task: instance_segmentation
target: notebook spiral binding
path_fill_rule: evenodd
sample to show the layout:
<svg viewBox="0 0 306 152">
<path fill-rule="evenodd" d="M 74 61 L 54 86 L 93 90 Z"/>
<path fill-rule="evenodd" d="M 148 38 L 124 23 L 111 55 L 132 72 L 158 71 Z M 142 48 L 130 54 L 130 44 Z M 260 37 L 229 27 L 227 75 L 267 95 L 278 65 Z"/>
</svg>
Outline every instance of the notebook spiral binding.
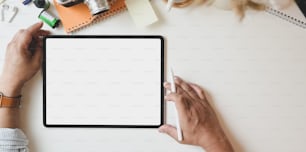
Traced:
<svg viewBox="0 0 306 152">
<path fill-rule="evenodd" d="M 85 24 L 84 22 L 81 27 L 81 25 L 80 25 L 76 27 L 71 28 L 69 29 L 69 33 L 72 34 L 75 32 L 77 32 L 85 28 L 87 28 L 87 27 L 97 23 L 103 20 L 105 20 L 124 11 L 126 10 L 126 6 L 122 7 L 121 7 L 115 10 L 111 10 L 106 12 L 102 15 L 98 15 L 93 17 L 91 17 L 91 21 L 92 20 L 89 25 L 83 26 L 83 24 Z M 114 4 L 117 0 L 108 0 L 110 5 Z"/>
<path fill-rule="evenodd" d="M 298 26 L 304 29 L 306 29 L 306 22 L 304 22 L 298 19 L 280 11 L 272 8 L 271 7 L 267 7 L 265 11 L 268 12 L 268 13 L 278 17 L 289 22 Z"/>
</svg>

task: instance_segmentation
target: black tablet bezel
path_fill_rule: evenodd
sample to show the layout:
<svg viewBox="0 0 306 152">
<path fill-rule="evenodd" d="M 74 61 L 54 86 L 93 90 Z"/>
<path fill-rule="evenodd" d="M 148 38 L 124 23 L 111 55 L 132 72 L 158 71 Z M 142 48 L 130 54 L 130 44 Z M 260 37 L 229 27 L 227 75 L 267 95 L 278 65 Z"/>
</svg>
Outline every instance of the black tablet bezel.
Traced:
<svg viewBox="0 0 306 152">
<path fill-rule="evenodd" d="M 92 128 L 144 128 L 157 128 L 161 126 L 164 122 L 164 91 L 163 87 L 164 77 L 164 39 L 162 36 L 156 35 L 50 35 L 43 38 L 43 52 L 44 50 L 43 59 L 43 64 L 42 68 L 43 74 L 43 123 L 45 127 L 73 127 Z M 160 39 L 161 43 L 161 69 L 160 84 L 161 86 L 160 91 L 161 95 L 160 99 L 161 105 L 160 111 L 161 113 L 160 124 L 158 125 L 111 125 L 89 124 L 86 125 L 82 124 L 47 124 L 47 111 L 46 102 L 47 104 L 46 97 L 46 77 L 47 79 L 46 70 L 46 41 L 47 39 L 51 39 L 53 38 L 67 39 L 80 38 L 87 38 L 85 39 L 91 38 L 98 39 L 96 38 L 107 39 L 123 39 L 121 38 L 128 39 Z"/>
</svg>

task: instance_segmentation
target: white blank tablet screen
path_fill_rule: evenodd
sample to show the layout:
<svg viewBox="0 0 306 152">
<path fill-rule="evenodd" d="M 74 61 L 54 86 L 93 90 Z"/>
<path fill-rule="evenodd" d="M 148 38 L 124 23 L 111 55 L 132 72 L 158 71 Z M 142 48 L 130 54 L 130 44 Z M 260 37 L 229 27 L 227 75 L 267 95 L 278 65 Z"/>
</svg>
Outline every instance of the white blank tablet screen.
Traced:
<svg viewBox="0 0 306 152">
<path fill-rule="evenodd" d="M 86 37 L 88 38 L 68 37 L 64 38 L 58 37 L 51 37 L 45 39 L 44 100 L 44 121 L 46 126 L 59 125 L 102 125 L 135 126 L 157 126 L 161 125 L 162 115 L 161 105 L 162 93 L 161 89 L 162 79 L 162 64 L 163 60 L 162 49 L 163 46 L 161 38 L 146 38 Z"/>
</svg>

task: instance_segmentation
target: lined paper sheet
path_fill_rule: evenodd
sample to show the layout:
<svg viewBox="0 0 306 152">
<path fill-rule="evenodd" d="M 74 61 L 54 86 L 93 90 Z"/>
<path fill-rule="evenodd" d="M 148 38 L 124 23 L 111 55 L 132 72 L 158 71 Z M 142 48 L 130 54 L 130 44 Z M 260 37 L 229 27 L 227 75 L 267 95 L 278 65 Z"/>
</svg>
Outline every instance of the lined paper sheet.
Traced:
<svg viewBox="0 0 306 152">
<path fill-rule="evenodd" d="M 46 42 L 46 116 L 47 124 L 70 125 L 160 125 L 161 121 L 161 47 L 161 40 L 156 38 L 154 39 L 145 38 L 147 39 L 135 38 L 131 39 L 125 38 L 65 38 L 48 38 Z"/>
</svg>

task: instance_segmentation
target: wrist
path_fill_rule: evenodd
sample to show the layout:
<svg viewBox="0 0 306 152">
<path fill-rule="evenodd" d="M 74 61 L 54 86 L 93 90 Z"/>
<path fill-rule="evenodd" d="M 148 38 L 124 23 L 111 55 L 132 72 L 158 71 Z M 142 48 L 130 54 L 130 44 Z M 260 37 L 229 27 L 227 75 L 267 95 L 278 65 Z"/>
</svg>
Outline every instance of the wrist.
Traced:
<svg viewBox="0 0 306 152">
<path fill-rule="evenodd" d="M 217 129 L 214 131 L 212 131 L 208 133 L 205 134 L 208 135 L 204 138 L 199 140 L 199 144 L 197 144 L 205 150 L 205 151 L 210 152 L 234 152 L 233 148 L 229 140 L 226 136 L 222 129 Z M 203 135 L 202 137 L 204 137 Z M 207 140 L 208 139 L 210 140 Z"/>
<path fill-rule="evenodd" d="M 201 146 L 204 150 L 205 149 L 206 152 L 234 152 L 234 150 L 230 142 L 228 141 L 230 140 L 225 139 L 223 140 L 218 141 L 211 145 L 205 147 Z"/>
<path fill-rule="evenodd" d="M 19 128 L 19 108 L 0 108 L 0 128 Z M 21 93 L 22 86 L 17 84 L 18 83 L 11 83 L 11 81 L 1 76 L 0 77 L 0 92 L 2 92 L 5 96 L 10 97 L 15 97 L 20 95 Z"/>
<path fill-rule="evenodd" d="M 22 91 L 23 84 L 13 80 L 7 78 L 3 76 L 0 76 L 0 92 L 2 92 L 5 96 L 12 97 L 19 96 L 21 93 L 21 89 Z"/>
</svg>

